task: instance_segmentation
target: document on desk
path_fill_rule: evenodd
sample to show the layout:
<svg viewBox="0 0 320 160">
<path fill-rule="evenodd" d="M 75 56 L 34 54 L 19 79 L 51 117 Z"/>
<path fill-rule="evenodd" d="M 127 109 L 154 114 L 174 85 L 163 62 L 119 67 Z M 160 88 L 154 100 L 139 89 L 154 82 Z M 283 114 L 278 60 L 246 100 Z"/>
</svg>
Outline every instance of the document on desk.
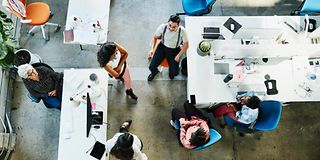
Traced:
<svg viewBox="0 0 320 160">
<path fill-rule="evenodd" d="M 81 44 L 91 44 L 96 45 L 98 41 L 99 36 L 100 35 L 92 30 L 94 29 L 89 28 L 89 29 L 84 27 L 80 27 L 82 28 L 79 28 L 73 31 L 74 33 L 74 41 L 79 42 Z"/>
</svg>

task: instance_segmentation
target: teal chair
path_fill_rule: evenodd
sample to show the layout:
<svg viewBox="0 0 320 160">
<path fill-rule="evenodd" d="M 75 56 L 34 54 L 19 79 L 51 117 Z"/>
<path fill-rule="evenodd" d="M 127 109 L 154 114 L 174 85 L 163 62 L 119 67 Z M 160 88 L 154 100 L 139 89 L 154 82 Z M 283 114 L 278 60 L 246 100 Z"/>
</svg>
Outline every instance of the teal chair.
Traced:
<svg viewBox="0 0 320 160">
<path fill-rule="evenodd" d="M 295 10 L 291 12 L 291 15 L 306 15 L 304 14 L 313 15 L 320 15 L 320 1 L 318 0 L 304 0 L 298 8 L 298 9 Z"/>
<path fill-rule="evenodd" d="M 198 146 L 200 147 L 193 148 L 193 150 L 201 150 L 207 147 L 208 147 L 213 144 L 220 140 L 222 137 L 216 130 L 212 129 L 210 129 L 210 134 L 209 141 L 205 144 L 202 146 Z"/>
<path fill-rule="evenodd" d="M 248 128 L 250 124 L 244 124 L 234 120 L 226 115 L 225 114 L 224 119 L 227 124 L 227 125 L 236 127 L 240 132 L 247 133 L 251 133 L 257 130 L 260 131 L 267 131 L 272 130 L 276 128 L 280 120 L 282 109 L 282 103 L 278 101 L 272 100 L 265 100 L 261 102 L 261 106 L 259 110 L 259 113 L 258 118 L 252 129 Z"/>
<path fill-rule="evenodd" d="M 215 0 L 182 0 L 182 3 L 183 9 L 185 13 L 177 13 L 177 15 L 185 15 L 185 14 L 189 16 L 201 16 L 210 13 L 212 9 L 213 4 L 217 1 Z"/>
</svg>

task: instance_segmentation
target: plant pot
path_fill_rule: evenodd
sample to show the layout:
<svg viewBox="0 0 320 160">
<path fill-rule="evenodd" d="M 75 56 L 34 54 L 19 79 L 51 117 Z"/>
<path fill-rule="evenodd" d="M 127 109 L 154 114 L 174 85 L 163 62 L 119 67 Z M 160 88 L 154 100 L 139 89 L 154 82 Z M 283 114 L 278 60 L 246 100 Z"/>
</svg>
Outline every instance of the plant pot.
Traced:
<svg viewBox="0 0 320 160">
<path fill-rule="evenodd" d="M 197 53 L 201 56 L 205 56 L 210 55 L 211 45 L 212 44 L 208 41 L 204 40 L 200 42 L 197 49 Z"/>
<path fill-rule="evenodd" d="M 40 56 L 36 54 L 32 54 L 29 50 L 25 49 L 20 49 L 16 51 L 15 54 L 14 64 L 15 66 L 19 66 L 23 64 L 32 64 L 42 62 L 42 60 Z"/>
</svg>

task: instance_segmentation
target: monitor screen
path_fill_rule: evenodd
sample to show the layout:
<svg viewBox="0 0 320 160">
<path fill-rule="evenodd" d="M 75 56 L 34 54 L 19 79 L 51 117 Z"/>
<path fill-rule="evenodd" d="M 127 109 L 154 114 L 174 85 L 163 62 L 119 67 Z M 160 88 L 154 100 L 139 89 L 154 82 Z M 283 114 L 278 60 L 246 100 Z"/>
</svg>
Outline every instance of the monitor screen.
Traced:
<svg viewBox="0 0 320 160">
<path fill-rule="evenodd" d="M 255 38 L 262 39 L 272 39 L 276 40 L 283 32 L 282 29 L 278 28 L 242 28 L 244 27 L 240 28 L 238 32 L 233 36 L 233 39 L 251 39 Z"/>
<path fill-rule="evenodd" d="M 86 134 L 87 138 L 89 135 L 92 123 L 92 107 L 90 97 L 88 91 L 87 94 L 87 119 Z"/>
</svg>

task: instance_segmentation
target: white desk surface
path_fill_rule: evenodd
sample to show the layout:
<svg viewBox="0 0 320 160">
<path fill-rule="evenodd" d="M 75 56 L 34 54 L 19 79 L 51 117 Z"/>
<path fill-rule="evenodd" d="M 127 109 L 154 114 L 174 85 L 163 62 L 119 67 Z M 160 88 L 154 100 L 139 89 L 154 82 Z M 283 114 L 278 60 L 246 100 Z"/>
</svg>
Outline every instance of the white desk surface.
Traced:
<svg viewBox="0 0 320 160">
<path fill-rule="evenodd" d="M 107 138 L 107 128 L 106 124 L 107 120 L 107 94 L 108 80 L 106 72 L 102 69 L 69 69 L 64 71 L 64 76 L 63 95 L 61 111 L 60 126 L 59 147 L 58 158 L 59 160 L 84 159 L 88 160 L 91 159 L 95 159 L 94 157 L 90 156 L 91 148 L 97 140 L 105 145 Z M 86 95 L 86 91 L 90 93 L 91 103 L 96 103 L 96 108 L 91 111 L 103 111 L 103 125 L 100 125 L 100 129 L 96 129 L 92 127 L 90 131 L 89 137 L 86 137 L 86 109 L 87 107 L 85 103 L 81 102 L 70 101 L 70 98 L 81 91 L 80 95 Z M 89 80 L 89 76 L 92 72 L 97 74 L 99 83 L 95 85 Z M 100 91 L 100 96 L 95 97 L 94 95 L 95 91 Z M 92 88 L 85 90 L 89 84 Z M 102 159 L 106 159 L 105 153 L 104 155 Z"/>
<path fill-rule="evenodd" d="M 79 17 L 82 21 L 78 27 L 74 31 L 74 41 L 68 43 L 79 44 L 90 44 L 95 45 L 105 43 L 107 40 L 108 28 L 109 20 L 110 0 L 69 0 L 67 16 L 65 29 L 68 30 L 73 28 L 73 17 Z M 102 29 L 98 29 L 95 33 L 92 24 L 97 24 L 97 20 L 99 21 Z"/>
<path fill-rule="evenodd" d="M 217 17 L 186 17 L 186 28 L 189 38 L 189 48 L 187 52 L 188 62 L 188 85 L 187 89 L 189 101 L 191 95 L 195 95 L 196 104 L 201 107 L 201 105 L 207 106 L 211 103 L 230 102 L 234 102 L 238 91 L 247 91 L 252 90 L 260 92 L 265 92 L 266 88 L 264 84 L 264 75 L 269 74 L 271 78 L 277 80 L 277 90 L 280 92 L 276 95 L 258 95 L 264 100 L 269 99 L 278 100 L 283 102 L 298 101 L 320 101 L 320 84 L 315 84 L 320 78 L 320 73 L 318 67 L 314 69 L 310 69 L 308 57 L 298 55 L 305 53 L 300 51 L 305 49 L 316 48 L 311 55 L 320 55 L 320 45 L 314 45 L 308 44 L 306 48 L 303 44 L 297 47 L 301 47 L 295 56 L 292 56 L 290 52 L 295 49 L 282 49 L 272 48 L 280 54 L 285 55 L 279 57 L 291 57 L 279 59 L 274 54 L 261 56 L 272 57 L 267 64 L 260 63 L 254 66 L 257 68 L 255 73 L 246 74 L 245 78 L 239 83 L 233 83 L 234 79 L 230 81 L 230 85 L 225 84 L 223 80 L 226 75 L 218 74 L 214 74 L 214 63 L 218 62 L 217 57 L 214 53 L 209 56 L 202 57 L 197 54 L 197 48 L 199 43 L 202 39 L 203 26 L 209 26 L 213 24 L 221 24 L 220 29 L 221 34 L 225 36 L 226 40 L 222 40 L 214 41 L 212 52 L 216 52 L 216 49 L 221 49 L 219 45 L 227 46 L 230 45 L 230 51 L 226 51 L 230 56 L 225 59 L 219 61 L 225 61 L 230 64 L 230 69 L 231 73 L 237 70 L 242 70 L 243 68 L 234 66 L 241 61 L 233 60 L 236 58 L 254 57 L 254 50 L 267 53 L 270 49 L 270 45 L 252 45 L 249 51 L 249 55 L 243 54 L 248 52 L 247 48 L 243 49 L 243 45 L 232 45 L 233 42 L 228 40 L 232 39 L 232 33 L 221 25 L 230 17 Z M 268 17 L 262 16 L 258 17 L 232 17 L 242 24 L 254 27 L 267 25 L 271 27 L 275 20 L 286 17 L 276 17 L 272 16 Z M 308 80 L 305 75 L 311 70 L 317 74 L 317 80 Z M 303 85 L 310 87 L 313 93 L 308 93 L 303 89 Z M 286 48 L 294 47 L 297 44 L 292 44 Z M 293 19 L 300 20 L 301 17 L 293 17 Z M 279 62 L 272 62 L 273 59 Z M 226 49 L 225 47 L 221 52 Z M 236 56 L 231 58 L 231 56 Z"/>
</svg>

